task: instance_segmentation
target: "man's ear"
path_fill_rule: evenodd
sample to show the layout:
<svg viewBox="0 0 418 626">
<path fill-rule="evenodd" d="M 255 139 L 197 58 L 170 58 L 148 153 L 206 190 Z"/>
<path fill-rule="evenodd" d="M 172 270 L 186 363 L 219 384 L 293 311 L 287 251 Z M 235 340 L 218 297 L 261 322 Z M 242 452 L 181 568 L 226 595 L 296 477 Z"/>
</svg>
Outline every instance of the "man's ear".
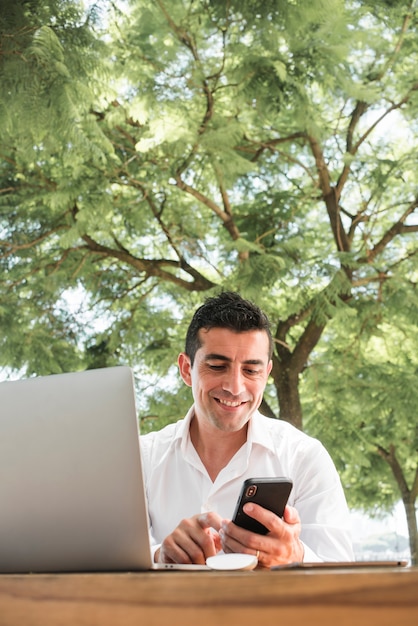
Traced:
<svg viewBox="0 0 418 626">
<path fill-rule="evenodd" d="M 190 357 L 185 354 L 187 353 L 181 352 L 178 357 L 178 363 L 180 374 L 182 378 L 186 385 L 190 387 L 192 386 L 191 371 L 192 368 L 191 364 Z"/>
</svg>

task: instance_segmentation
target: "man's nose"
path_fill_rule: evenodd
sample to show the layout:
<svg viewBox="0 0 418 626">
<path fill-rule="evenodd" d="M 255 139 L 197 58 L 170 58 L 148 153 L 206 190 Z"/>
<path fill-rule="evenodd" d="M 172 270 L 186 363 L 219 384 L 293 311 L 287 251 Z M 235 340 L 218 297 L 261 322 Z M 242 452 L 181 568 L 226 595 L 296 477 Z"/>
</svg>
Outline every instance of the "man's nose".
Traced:
<svg viewBox="0 0 418 626">
<path fill-rule="evenodd" d="M 245 383 L 244 378 L 240 369 L 238 368 L 230 368 L 226 374 L 223 380 L 223 389 L 228 392 L 235 396 L 240 395 L 245 389 Z"/>
</svg>

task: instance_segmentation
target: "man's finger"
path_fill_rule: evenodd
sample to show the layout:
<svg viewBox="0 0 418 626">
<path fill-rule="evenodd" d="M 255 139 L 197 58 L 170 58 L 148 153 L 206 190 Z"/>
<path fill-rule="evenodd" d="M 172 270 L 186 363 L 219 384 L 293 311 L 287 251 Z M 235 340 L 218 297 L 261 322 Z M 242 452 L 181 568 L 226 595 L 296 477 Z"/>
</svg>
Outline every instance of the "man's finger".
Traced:
<svg viewBox="0 0 418 626">
<path fill-rule="evenodd" d="M 198 515 L 197 519 L 200 526 L 204 529 L 208 528 L 212 528 L 217 531 L 219 531 L 221 527 L 222 519 L 219 515 L 213 512 L 208 512 Z"/>
</svg>

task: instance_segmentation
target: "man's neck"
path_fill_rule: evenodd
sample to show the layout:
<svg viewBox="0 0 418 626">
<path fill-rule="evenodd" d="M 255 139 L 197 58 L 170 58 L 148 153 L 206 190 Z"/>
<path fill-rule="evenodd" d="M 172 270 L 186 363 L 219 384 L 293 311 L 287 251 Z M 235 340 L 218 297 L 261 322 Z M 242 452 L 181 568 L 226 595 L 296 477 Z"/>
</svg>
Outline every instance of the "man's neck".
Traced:
<svg viewBox="0 0 418 626">
<path fill-rule="evenodd" d="M 219 473 L 229 462 L 246 441 L 247 437 L 247 425 L 239 431 L 235 432 L 226 432 L 215 428 L 211 429 L 205 428 L 203 430 L 195 416 L 190 423 L 190 436 L 192 443 L 196 450 L 212 481 L 214 482 Z"/>
</svg>

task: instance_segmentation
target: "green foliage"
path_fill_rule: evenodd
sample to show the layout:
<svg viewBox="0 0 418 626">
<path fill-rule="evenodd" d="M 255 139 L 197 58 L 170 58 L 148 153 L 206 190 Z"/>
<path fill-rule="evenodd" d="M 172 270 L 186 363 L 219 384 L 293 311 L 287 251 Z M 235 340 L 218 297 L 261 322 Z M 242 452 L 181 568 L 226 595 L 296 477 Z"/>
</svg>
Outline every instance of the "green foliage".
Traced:
<svg viewBox="0 0 418 626">
<path fill-rule="evenodd" d="M 323 441 L 338 463 L 350 504 L 357 508 L 383 507 L 389 510 L 402 494 L 403 499 L 412 499 L 418 474 L 418 429 L 415 415 L 418 396 L 416 381 L 418 372 L 416 308 L 418 303 L 416 289 L 409 292 L 409 302 L 403 307 L 405 293 L 390 294 L 383 305 L 378 303 L 360 308 L 357 315 L 351 317 L 351 324 L 344 316 L 344 333 L 339 327 L 340 321 L 336 318 L 329 328 L 325 339 L 314 363 L 304 375 L 304 409 L 307 416 L 306 427 Z M 397 473 L 389 454 L 398 462 L 401 473 Z M 408 311 L 413 311 L 412 320 Z"/>
<path fill-rule="evenodd" d="M 33 157 L 33 147 L 42 143 L 44 149 L 58 146 L 65 140 L 73 140 L 80 131 L 80 115 L 87 112 L 93 97 L 91 88 L 95 82 L 94 70 L 104 49 L 102 43 L 96 39 L 91 29 L 94 22 L 94 11 L 88 17 L 84 15 L 78 2 L 56 0 L 46 3 L 41 0 L 26 1 L 22 0 L 3 0 L 0 22 L 0 126 L 3 147 L 11 142 L 19 157 L 27 164 Z"/>
</svg>

